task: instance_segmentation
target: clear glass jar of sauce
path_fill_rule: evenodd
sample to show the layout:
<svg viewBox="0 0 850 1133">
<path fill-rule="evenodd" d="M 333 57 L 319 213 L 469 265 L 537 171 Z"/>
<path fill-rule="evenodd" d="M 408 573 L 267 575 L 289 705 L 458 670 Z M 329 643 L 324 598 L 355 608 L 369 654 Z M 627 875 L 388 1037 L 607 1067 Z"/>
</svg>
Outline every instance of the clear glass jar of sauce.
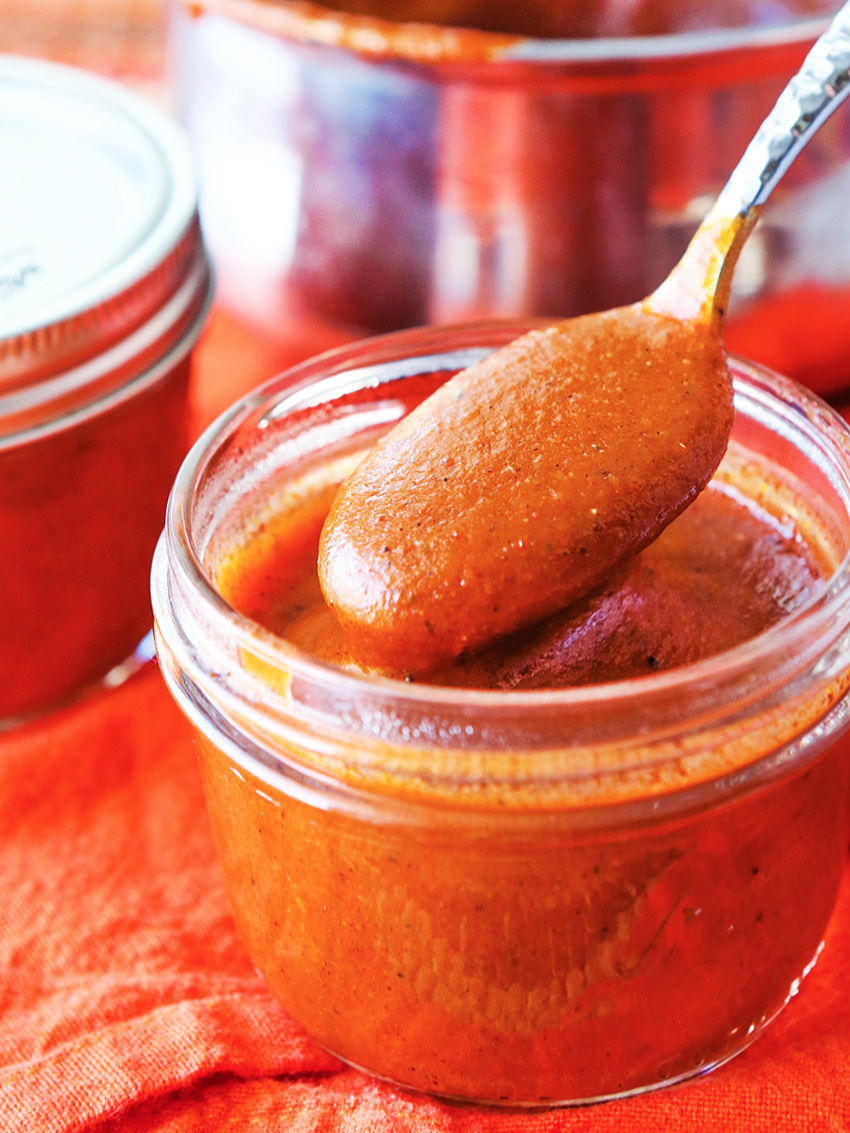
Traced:
<svg viewBox="0 0 850 1133">
<path fill-rule="evenodd" d="M 845 424 L 810 393 L 766 370 L 735 360 L 736 419 L 730 451 L 708 492 L 728 495 L 760 521 L 777 556 L 802 550 L 820 565 L 813 589 L 762 632 L 688 664 L 647 668 L 623 679 L 546 689 L 460 687 L 391 679 L 326 660 L 249 616 L 224 580 L 250 562 L 281 515 L 290 528 L 286 563 L 298 559 L 308 518 L 360 454 L 438 382 L 528 328 L 493 324 L 459 329 L 406 332 L 345 348 L 298 367 L 237 404 L 194 446 L 177 479 L 152 574 L 157 647 L 166 682 L 197 731 L 201 772 L 236 925 L 253 960 L 283 1004 L 322 1045 L 353 1064 L 398 1084 L 438 1095 L 490 1103 L 535 1106 L 601 1100 L 651 1089 L 714 1068 L 750 1043 L 797 991 L 822 948 L 847 853 L 850 753 L 845 739 L 850 681 L 850 435 Z M 670 633 L 699 637 L 701 629 L 671 616 Z M 292 613 L 313 601 L 299 582 L 291 592 Z M 708 628 L 717 616 L 706 607 L 697 613 Z"/>
<path fill-rule="evenodd" d="M 0 186 L 0 546 L 0 727 L 67 700 L 124 661 L 150 629 L 149 568 L 170 485 L 188 445 L 186 417 L 190 354 L 202 327 L 211 295 L 211 274 L 199 231 L 194 174 L 182 134 L 165 114 L 117 85 L 66 66 L 5 56 L 0 59 L 0 143 L 6 172 Z"/>
</svg>

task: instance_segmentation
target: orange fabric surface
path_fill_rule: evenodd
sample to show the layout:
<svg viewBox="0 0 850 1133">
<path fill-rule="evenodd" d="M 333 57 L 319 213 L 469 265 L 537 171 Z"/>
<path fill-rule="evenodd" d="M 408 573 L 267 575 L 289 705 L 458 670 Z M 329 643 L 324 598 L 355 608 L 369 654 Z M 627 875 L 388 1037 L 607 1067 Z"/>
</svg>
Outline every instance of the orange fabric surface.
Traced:
<svg viewBox="0 0 850 1133">
<path fill-rule="evenodd" d="M 369 1131 L 611 1131 L 700 1129 L 835 1130 L 850 1128 L 850 869 L 821 960 L 794 1001 L 758 1042 L 724 1069 L 685 1086 L 594 1108 L 529 1115 L 483 1111 L 413 1097 L 348 1070 L 311 1043 L 265 990 L 236 940 L 216 864 L 188 728 L 152 664 L 127 684 L 62 712 L 45 722 L 7 735 L 0 742 L 0 883 L 4 897 L 0 941 L 0 1126 L 6 1133 L 78 1131 L 298 1130 Z"/>
<path fill-rule="evenodd" d="M 168 695 L 154 662 L 123 686 L 96 694 L 35 724 L 0 735 L 0 1130 L 4 1133 L 247 1131 L 445 1133 L 546 1133 L 557 1130 L 599 1133 L 709 1129 L 760 1131 L 849 1129 L 850 1115 L 850 866 L 822 956 L 796 998 L 756 1044 L 726 1067 L 684 1086 L 598 1107 L 531 1114 L 482 1110 L 411 1096 L 346 1068 L 312 1043 L 269 995 L 235 937 L 208 825 L 189 727 Z M 196 429 L 243 390 L 275 373 L 286 353 L 218 313 L 201 345 L 193 405 Z"/>
</svg>

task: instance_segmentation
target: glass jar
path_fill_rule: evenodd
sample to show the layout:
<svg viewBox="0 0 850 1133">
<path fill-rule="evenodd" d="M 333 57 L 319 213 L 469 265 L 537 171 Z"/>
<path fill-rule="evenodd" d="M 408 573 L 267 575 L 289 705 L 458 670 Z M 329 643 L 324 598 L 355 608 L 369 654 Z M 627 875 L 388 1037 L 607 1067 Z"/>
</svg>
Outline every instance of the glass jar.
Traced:
<svg viewBox="0 0 850 1133">
<path fill-rule="evenodd" d="M 636 1093 L 716 1067 L 751 1042 L 797 990 L 820 951 L 846 859 L 850 791 L 847 743 L 850 643 L 850 434 L 838 416 L 794 383 L 743 361 L 732 361 L 736 390 L 735 450 L 749 468 L 780 468 L 800 503 L 795 523 L 827 551 L 836 568 L 807 604 L 743 645 L 691 665 L 613 683 L 549 691 L 497 692 L 394 681 L 323 664 L 234 610 L 215 587 L 217 563 L 280 502 L 338 475 L 432 385 L 529 328 L 515 323 L 395 334 L 344 348 L 297 367 L 235 405 L 194 447 L 177 478 L 153 569 L 155 632 L 164 679 L 198 733 L 200 768 L 232 908 L 243 942 L 274 993 L 317 1041 L 352 1064 L 403 1086 L 447 1097 L 524 1106 L 584 1102 Z"/>
<path fill-rule="evenodd" d="M 119 86 L 65 66 L 4 56 L 0 61 L 0 146 L 12 175 L 0 184 L 0 557 L 0 727 L 67 700 L 123 662 L 150 631 L 149 566 L 172 481 L 187 448 L 187 395 L 191 351 L 203 324 L 211 296 L 211 274 L 199 231 L 194 174 L 184 139 L 172 120 Z"/>
</svg>

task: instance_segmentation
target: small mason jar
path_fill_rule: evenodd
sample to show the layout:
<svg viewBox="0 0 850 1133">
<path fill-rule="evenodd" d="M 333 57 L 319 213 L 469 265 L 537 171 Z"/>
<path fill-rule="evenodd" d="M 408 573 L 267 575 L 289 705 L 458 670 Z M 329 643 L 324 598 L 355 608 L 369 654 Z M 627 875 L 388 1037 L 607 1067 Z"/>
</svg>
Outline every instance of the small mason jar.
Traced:
<svg viewBox="0 0 850 1133">
<path fill-rule="evenodd" d="M 797 991 L 821 950 L 845 863 L 848 838 L 848 687 L 850 683 L 850 448 L 845 424 L 810 393 L 769 371 L 732 359 L 736 396 L 733 448 L 747 469 L 777 469 L 795 501 L 794 524 L 833 564 L 811 599 L 758 636 L 703 661 L 611 683 L 544 691 L 493 691 L 395 681 L 326 664 L 231 608 L 215 584 L 217 564 L 284 499 L 291 501 L 338 476 L 433 385 L 529 328 L 525 323 L 396 333 L 305 362 L 238 403 L 193 448 L 177 478 L 152 573 L 156 642 L 164 678 L 197 732 L 200 767 L 233 914 L 248 953 L 284 1006 L 318 1042 L 348 1062 L 393 1083 L 445 1097 L 527 1106 L 589 1102 L 643 1091 L 714 1068 L 750 1043 Z"/>
<path fill-rule="evenodd" d="M 8 174 L 0 185 L 0 676 L 0 727 L 9 726 L 72 698 L 122 664 L 150 630 L 149 567 L 173 478 L 188 447 L 187 402 L 190 356 L 210 303 L 211 275 L 198 224 L 194 175 L 182 133 L 162 112 L 117 85 L 62 65 L 6 56 L 0 59 L 0 148 Z"/>
</svg>

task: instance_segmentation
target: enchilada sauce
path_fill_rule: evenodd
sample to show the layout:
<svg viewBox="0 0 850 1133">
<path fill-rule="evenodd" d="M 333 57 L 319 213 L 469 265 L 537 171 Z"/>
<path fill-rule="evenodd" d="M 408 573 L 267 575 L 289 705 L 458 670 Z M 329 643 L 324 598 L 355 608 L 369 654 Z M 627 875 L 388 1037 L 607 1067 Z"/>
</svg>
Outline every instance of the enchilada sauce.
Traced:
<svg viewBox="0 0 850 1133">
<path fill-rule="evenodd" d="M 734 485 L 720 481 L 706 492 L 645 549 L 579 602 L 478 652 L 465 655 L 428 675 L 428 684 L 508 689 L 568 687 L 628 678 L 693 662 L 734 646 L 764 630 L 812 596 L 826 569 L 813 550 L 782 522 L 744 497 Z M 358 654 L 358 636 L 347 634 L 323 600 L 316 568 L 319 534 L 335 488 L 316 494 L 311 506 L 278 516 L 222 567 L 217 582 L 227 600 L 244 614 L 318 658 L 357 669 L 366 668 Z M 403 667 L 372 669 L 385 676 L 410 680 L 410 673 Z"/>
</svg>

